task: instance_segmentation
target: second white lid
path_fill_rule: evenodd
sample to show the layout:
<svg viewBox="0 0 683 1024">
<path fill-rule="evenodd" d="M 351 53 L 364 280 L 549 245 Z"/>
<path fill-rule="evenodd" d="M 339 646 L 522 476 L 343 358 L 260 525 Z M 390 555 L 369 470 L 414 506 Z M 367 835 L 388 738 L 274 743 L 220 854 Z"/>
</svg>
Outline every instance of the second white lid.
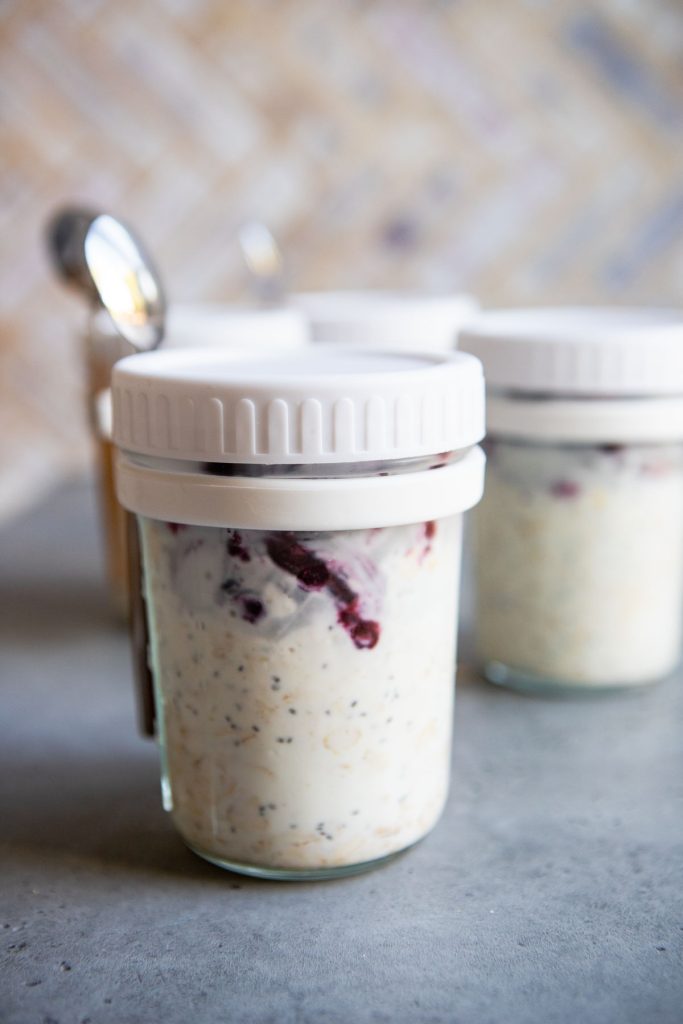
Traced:
<svg viewBox="0 0 683 1024">
<path fill-rule="evenodd" d="M 395 351 L 449 351 L 455 347 L 458 332 L 475 314 L 478 308 L 474 299 L 464 294 L 434 294 L 426 292 L 367 290 L 354 291 L 325 291 L 296 293 L 291 296 L 292 305 L 308 318 L 313 342 L 352 344 L 370 348 L 380 348 Z"/>
<path fill-rule="evenodd" d="M 304 349 L 285 354 L 208 350 L 159 351 L 133 356 L 118 362 L 113 373 L 113 441 L 121 448 L 141 454 L 196 461 L 261 464 L 341 463 L 408 458 L 462 449 L 477 443 L 484 436 L 484 383 L 480 361 L 463 353 L 413 355 L 368 351 L 337 346 L 330 349 Z"/>
<path fill-rule="evenodd" d="M 249 346 L 253 344 L 264 344 L 270 346 L 297 347 L 310 341 L 308 324 L 303 312 L 290 305 L 261 307 L 214 302 L 192 303 L 175 303 L 169 307 L 165 336 L 161 346 L 165 349 L 191 347 Z M 101 339 L 109 336 L 122 340 L 106 310 L 97 310 L 93 317 L 92 328 L 99 344 Z M 130 345 L 121 349 L 130 353 Z"/>
<path fill-rule="evenodd" d="M 460 333 L 459 349 L 476 355 L 483 363 L 488 385 L 493 389 L 572 396 L 646 396 L 683 394 L 683 311 L 660 309 L 634 309 L 574 307 L 504 310 L 481 314 Z"/>
<path fill-rule="evenodd" d="M 304 315 L 299 311 L 289 306 L 254 307 L 215 303 L 199 303 L 174 305 L 169 312 L 167 333 L 163 343 L 163 349 L 241 346 L 248 349 L 258 345 L 287 349 L 305 345 L 309 341 L 308 327 Z"/>
</svg>

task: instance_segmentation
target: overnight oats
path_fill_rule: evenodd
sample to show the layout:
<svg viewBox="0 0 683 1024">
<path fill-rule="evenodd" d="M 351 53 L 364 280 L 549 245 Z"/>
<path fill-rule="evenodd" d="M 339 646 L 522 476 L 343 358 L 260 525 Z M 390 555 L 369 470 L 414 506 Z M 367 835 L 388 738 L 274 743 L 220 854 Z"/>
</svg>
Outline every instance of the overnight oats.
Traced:
<svg viewBox="0 0 683 1024">
<path fill-rule="evenodd" d="M 483 455 L 476 445 L 483 432 L 483 384 L 478 361 L 463 355 L 413 357 L 334 350 L 281 360 L 159 353 L 127 359 L 115 372 L 115 435 L 120 449 L 118 496 L 139 517 L 161 752 L 163 800 L 185 842 L 200 855 L 224 867 L 270 878 L 314 878 L 353 873 L 391 857 L 421 839 L 439 819 L 448 793 L 462 512 L 477 502 L 483 485 Z M 180 419 L 189 399 L 194 404 L 194 429 L 184 431 Z M 221 405 L 220 428 L 212 433 L 209 416 Z M 161 431 L 153 411 L 164 408 L 166 428 Z M 178 431 L 171 447 L 172 422 L 176 411 Z"/>
<path fill-rule="evenodd" d="M 477 586 L 477 645 L 484 672 L 491 681 L 524 689 L 593 690 L 637 685 L 662 679 L 676 667 L 680 655 L 683 588 L 683 329 L 676 314 L 597 310 L 543 310 L 485 314 L 462 339 L 464 348 L 482 357 L 489 382 L 486 494 L 475 515 L 475 567 Z"/>
<path fill-rule="evenodd" d="M 589 686 L 638 683 L 663 677 L 675 667 L 679 654 L 683 568 L 683 448 L 679 445 L 639 445 L 563 446 L 498 440 L 488 444 L 487 495 L 476 517 L 479 648 L 491 674 L 506 679 L 506 667 L 521 667 L 535 676 Z"/>
</svg>

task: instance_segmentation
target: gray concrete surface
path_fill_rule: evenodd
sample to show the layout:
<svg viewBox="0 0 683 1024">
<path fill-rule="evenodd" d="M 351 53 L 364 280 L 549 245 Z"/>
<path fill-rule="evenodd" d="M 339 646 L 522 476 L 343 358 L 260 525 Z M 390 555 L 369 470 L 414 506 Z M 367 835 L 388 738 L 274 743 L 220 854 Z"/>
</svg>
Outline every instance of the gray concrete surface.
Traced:
<svg viewBox="0 0 683 1024">
<path fill-rule="evenodd" d="M 91 492 L 78 485 L 0 534 L 1 737 L 0 741 L 1 949 L 0 1020 L 9 1024 L 203 1024 L 207 1022 L 350 1024 L 412 1022 L 460 1024 L 653 1024 L 683 1021 L 683 686 L 679 677 L 646 692 L 585 700 L 532 699 L 497 691 L 460 671 L 453 790 L 444 820 L 428 840 L 389 867 L 358 878 L 314 885 L 251 882 L 213 868 L 186 852 L 160 807 L 155 746 L 136 735 L 125 634 L 110 619 L 101 578 Z"/>
</svg>

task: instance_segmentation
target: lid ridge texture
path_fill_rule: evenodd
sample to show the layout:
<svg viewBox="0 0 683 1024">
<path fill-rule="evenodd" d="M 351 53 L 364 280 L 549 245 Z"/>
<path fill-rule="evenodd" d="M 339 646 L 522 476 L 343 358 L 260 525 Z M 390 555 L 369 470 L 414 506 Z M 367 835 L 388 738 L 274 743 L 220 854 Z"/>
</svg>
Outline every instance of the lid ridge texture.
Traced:
<svg viewBox="0 0 683 1024">
<path fill-rule="evenodd" d="M 202 461 L 265 463 L 318 463 L 402 458 L 469 447 L 480 440 L 484 432 L 484 390 L 481 366 L 475 358 L 461 353 L 414 355 L 363 352 L 335 346 L 334 350 L 291 352 L 285 359 L 281 355 L 207 351 L 158 352 L 127 358 L 116 365 L 113 378 L 114 441 L 119 447 L 142 454 Z"/>
<path fill-rule="evenodd" d="M 575 307 L 501 310 L 481 314 L 460 333 L 459 348 L 482 359 L 489 387 L 520 392 L 603 397 L 630 396 L 683 395 L 683 311 L 660 309 L 635 309 Z"/>
</svg>

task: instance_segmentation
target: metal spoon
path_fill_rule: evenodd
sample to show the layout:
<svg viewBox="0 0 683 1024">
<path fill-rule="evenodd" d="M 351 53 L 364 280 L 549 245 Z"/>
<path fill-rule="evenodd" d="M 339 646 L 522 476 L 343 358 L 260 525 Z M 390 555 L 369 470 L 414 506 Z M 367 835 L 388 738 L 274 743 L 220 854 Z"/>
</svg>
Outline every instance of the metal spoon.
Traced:
<svg viewBox="0 0 683 1024">
<path fill-rule="evenodd" d="M 60 276 L 83 293 L 94 307 L 102 307 L 107 311 L 118 333 L 137 351 L 146 351 L 157 347 L 164 338 L 166 303 L 159 276 L 144 246 L 131 230 L 113 216 L 84 208 L 68 207 L 58 212 L 48 225 L 47 238 L 52 261 Z"/>
<path fill-rule="evenodd" d="M 84 240 L 89 227 L 99 214 L 95 211 L 86 208 L 74 207 L 67 207 L 59 210 L 49 221 L 46 231 L 46 239 L 52 264 L 58 275 L 65 283 L 78 289 L 91 301 L 98 300 L 84 257 Z"/>
<path fill-rule="evenodd" d="M 47 241 L 53 264 L 61 278 L 84 294 L 94 309 L 105 308 L 117 331 L 136 352 L 156 348 L 164 337 L 166 304 L 159 277 L 144 247 L 129 228 L 112 216 L 83 208 L 70 207 L 60 210 L 47 226 Z M 133 654 L 133 669 L 140 728 L 144 735 L 154 736 L 156 729 L 156 712 L 151 671 L 149 665 L 149 636 L 142 582 L 142 566 L 136 520 L 131 513 L 125 512 L 129 589 L 129 615 Z"/>
<path fill-rule="evenodd" d="M 248 221 L 239 229 L 239 242 L 243 257 L 251 275 L 251 285 L 262 305 L 278 305 L 284 302 L 286 295 L 284 260 L 280 249 L 274 237 L 266 225 L 258 221 Z"/>
</svg>

